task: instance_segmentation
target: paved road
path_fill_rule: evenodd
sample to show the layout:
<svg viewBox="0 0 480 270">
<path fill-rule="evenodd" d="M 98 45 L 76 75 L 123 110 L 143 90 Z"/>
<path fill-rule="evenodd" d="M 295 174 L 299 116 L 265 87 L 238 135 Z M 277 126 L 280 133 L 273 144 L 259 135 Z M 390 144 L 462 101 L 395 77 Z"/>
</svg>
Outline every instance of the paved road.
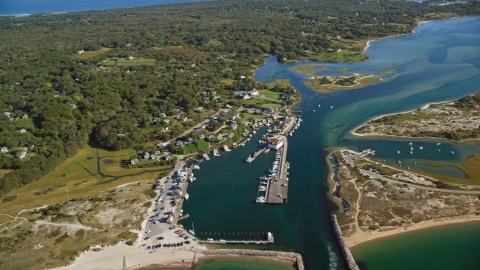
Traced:
<svg viewBox="0 0 480 270">
<path fill-rule="evenodd" d="M 443 189 L 432 187 L 425 186 L 411 183 L 392 179 L 384 176 L 372 171 L 360 169 L 359 170 L 360 173 L 364 174 L 373 179 L 378 179 L 393 183 L 404 185 L 408 185 L 408 186 L 424 190 L 441 192 L 455 194 L 476 195 L 480 194 L 479 190 L 473 191 L 475 190 L 459 190 Z M 355 168 L 353 161 L 363 156 L 364 155 L 358 154 L 353 154 L 349 156 L 342 155 L 345 163 Z M 372 162 L 374 161 L 368 160 Z M 391 168 L 393 167 L 387 166 Z"/>
</svg>

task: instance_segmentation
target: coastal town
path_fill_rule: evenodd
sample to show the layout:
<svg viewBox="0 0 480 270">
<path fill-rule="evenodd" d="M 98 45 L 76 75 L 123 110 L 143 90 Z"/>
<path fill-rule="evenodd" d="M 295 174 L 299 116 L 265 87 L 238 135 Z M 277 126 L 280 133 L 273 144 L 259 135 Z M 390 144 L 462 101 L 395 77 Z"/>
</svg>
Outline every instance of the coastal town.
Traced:
<svg viewBox="0 0 480 270">
<path fill-rule="evenodd" d="M 479 27 L 480 2 L 412 1 L 321 1 L 257 0 L 188 1 L 170 0 L 157 4 L 142 0 L 126 4 L 116 1 L 57 3 L 47 0 L 40 5 L 18 0 L 0 10 L 0 115 L 0 264 L 2 269 L 210 269 L 333 269 L 479 269 L 480 201 L 480 72 Z"/>
</svg>

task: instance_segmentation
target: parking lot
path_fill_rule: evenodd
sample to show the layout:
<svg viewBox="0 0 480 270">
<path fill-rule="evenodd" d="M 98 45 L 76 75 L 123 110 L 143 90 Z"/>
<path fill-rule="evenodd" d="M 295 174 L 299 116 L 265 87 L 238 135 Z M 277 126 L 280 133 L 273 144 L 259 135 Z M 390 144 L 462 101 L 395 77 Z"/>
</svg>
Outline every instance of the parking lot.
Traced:
<svg viewBox="0 0 480 270">
<path fill-rule="evenodd" d="M 168 222 L 173 220 L 172 214 L 177 211 L 177 205 L 175 202 L 179 195 L 175 195 L 174 189 L 176 181 L 170 177 L 160 180 L 156 188 L 157 194 L 158 194 L 155 200 L 155 204 L 148 223 L 145 230 L 145 234 L 141 244 L 145 249 L 166 248 L 172 248 L 186 246 L 191 246 L 196 243 L 193 238 L 180 227 L 175 225 L 169 224 Z"/>
</svg>

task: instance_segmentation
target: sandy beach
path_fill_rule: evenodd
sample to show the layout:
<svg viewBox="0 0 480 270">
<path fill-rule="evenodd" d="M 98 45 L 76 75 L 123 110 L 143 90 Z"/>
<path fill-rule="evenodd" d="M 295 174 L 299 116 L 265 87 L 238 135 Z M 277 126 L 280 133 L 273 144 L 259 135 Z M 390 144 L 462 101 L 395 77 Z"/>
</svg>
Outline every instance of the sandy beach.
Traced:
<svg viewBox="0 0 480 270">
<path fill-rule="evenodd" d="M 480 216 L 469 216 L 465 217 L 459 217 L 445 218 L 423 221 L 419 223 L 405 227 L 401 227 L 390 230 L 378 232 L 375 231 L 371 232 L 366 232 L 358 229 L 355 233 L 348 237 L 344 237 L 344 240 L 348 247 L 351 248 L 357 245 L 380 238 L 391 236 L 414 231 L 434 227 L 455 224 L 463 223 L 468 222 L 477 222 L 480 224 Z"/>
</svg>

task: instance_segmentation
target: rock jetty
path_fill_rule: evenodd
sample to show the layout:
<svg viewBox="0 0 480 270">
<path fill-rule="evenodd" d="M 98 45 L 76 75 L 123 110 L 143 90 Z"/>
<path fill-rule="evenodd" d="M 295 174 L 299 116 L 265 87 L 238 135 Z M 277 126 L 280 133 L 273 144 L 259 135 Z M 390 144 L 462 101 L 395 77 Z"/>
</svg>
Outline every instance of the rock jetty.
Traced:
<svg viewBox="0 0 480 270">
<path fill-rule="evenodd" d="M 345 243 L 343 239 L 341 229 L 338 223 L 336 215 L 332 215 L 331 218 L 334 230 L 334 232 L 337 237 L 337 239 L 342 250 L 342 252 L 344 256 L 350 270 L 360 270 L 360 269 L 355 260 L 350 250 Z"/>
<path fill-rule="evenodd" d="M 204 256 L 220 256 L 224 255 L 231 256 L 253 256 L 268 257 L 275 258 L 295 263 L 298 270 L 304 270 L 304 266 L 302 257 L 300 254 L 292 252 L 269 251 L 267 250 L 256 250 L 234 249 L 221 249 L 203 250 L 203 249 L 197 251 L 194 258 L 194 262 L 191 267 L 197 266 L 198 260 L 197 253 L 198 253 Z"/>
</svg>

